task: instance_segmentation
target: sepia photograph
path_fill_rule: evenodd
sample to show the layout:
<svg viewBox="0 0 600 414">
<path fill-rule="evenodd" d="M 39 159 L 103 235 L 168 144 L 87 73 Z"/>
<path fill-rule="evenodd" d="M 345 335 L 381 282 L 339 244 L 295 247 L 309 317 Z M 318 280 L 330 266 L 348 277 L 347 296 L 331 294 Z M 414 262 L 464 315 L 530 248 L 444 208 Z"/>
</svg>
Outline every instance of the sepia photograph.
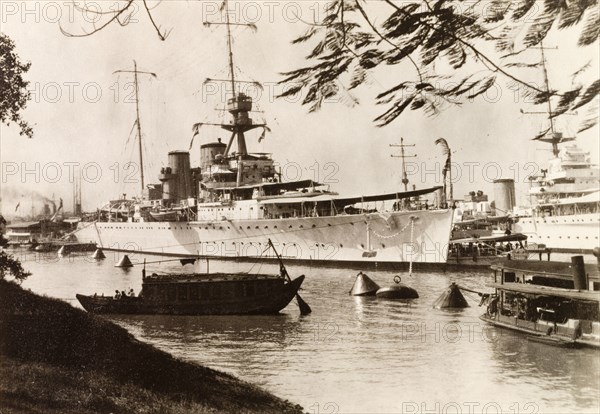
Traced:
<svg viewBox="0 0 600 414">
<path fill-rule="evenodd" d="M 594 0 L 0 0 L 0 414 L 83 414 L 90 413 L 529 414 L 600 413 L 600 8 Z"/>
</svg>

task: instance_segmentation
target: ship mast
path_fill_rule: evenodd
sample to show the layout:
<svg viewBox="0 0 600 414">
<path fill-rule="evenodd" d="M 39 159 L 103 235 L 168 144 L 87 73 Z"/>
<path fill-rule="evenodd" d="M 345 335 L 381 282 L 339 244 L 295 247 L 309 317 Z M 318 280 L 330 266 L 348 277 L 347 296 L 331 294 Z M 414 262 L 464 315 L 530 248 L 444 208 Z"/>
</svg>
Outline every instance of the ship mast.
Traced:
<svg viewBox="0 0 600 414">
<path fill-rule="evenodd" d="M 554 114 L 551 101 L 551 92 L 549 84 L 549 79 L 545 55 L 545 48 L 541 42 L 539 48 L 541 51 L 541 62 L 543 70 L 545 91 L 547 95 L 547 113 L 550 126 L 549 127 L 548 134 L 534 138 L 534 140 L 548 143 L 552 145 L 552 154 L 557 158 L 560 152 L 558 145 L 560 143 L 574 140 L 574 138 L 567 138 L 563 137 L 562 133 L 556 131 L 556 128 L 554 120 Z M 544 112 L 527 112 L 521 111 L 522 113 L 535 114 L 547 114 Z"/>
<path fill-rule="evenodd" d="M 138 74 L 144 74 L 149 75 L 157 78 L 157 74 L 150 72 L 138 71 L 137 67 L 137 63 L 134 59 L 134 70 L 118 70 L 112 73 L 114 74 L 119 73 L 133 73 L 134 75 L 135 96 L 136 102 L 136 123 L 138 135 L 139 155 L 140 170 L 141 186 L 142 196 L 145 188 L 144 178 L 143 155 L 142 136 L 142 132 L 140 119 L 139 102 L 139 91 Z"/>
<path fill-rule="evenodd" d="M 547 71 L 545 55 L 544 48 L 542 43 L 540 43 L 541 54 L 542 58 L 542 65 L 543 69 L 545 86 L 548 97 L 547 101 L 548 111 L 550 126 L 550 130 L 554 138 L 555 132 L 553 116 L 552 107 L 550 99 L 550 91 L 548 75 L 548 71 Z M 553 151 L 557 156 L 557 144 L 553 142 Z"/>
<path fill-rule="evenodd" d="M 396 155 L 392 154 L 391 157 L 397 158 L 401 158 L 402 164 L 402 182 L 404 186 L 404 192 L 408 191 L 408 187 L 409 181 L 407 177 L 406 167 L 405 163 L 405 159 L 408 158 L 416 157 L 416 154 L 412 155 L 405 155 L 405 147 L 414 147 L 416 144 L 404 144 L 404 140 L 405 139 L 401 138 L 401 144 L 390 144 L 390 147 L 400 147 L 401 151 L 400 155 Z"/>
<path fill-rule="evenodd" d="M 225 25 L 227 32 L 227 40 L 229 75 L 229 79 L 225 80 L 221 79 L 206 79 L 208 80 L 225 81 L 230 83 L 232 91 L 232 97 L 227 99 L 226 110 L 233 116 L 233 122 L 220 124 L 202 123 L 202 125 L 209 125 L 218 126 L 231 132 L 231 137 L 223 154 L 224 159 L 231 155 L 231 148 L 234 141 L 237 143 L 237 151 L 236 156 L 238 163 L 237 186 L 241 184 L 242 177 L 243 163 L 248 154 L 244 133 L 253 129 L 261 127 L 266 128 L 266 124 L 262 123 L 258 124 L 253 122 L 249 115 L 252 110 L 252 98 L 241 92 L 236 93 L 236 84 L 241 83 L 249 83 L 256 84 L 256 82 L 236 80 L 235 76 L 232 35 L 231 26 L 242 26 L 255 28 L 254 24 L 235 23 L 231 22 L 228 5 L 230 1 L 224 0 L 223 5 L 225 17 L 225 23 L 213 22 L 204 22 L 205 26 L 218 25 Z"/>
<path fill-rule="evenodd" d="M 231 83 L 232 93 L 235 98 L 236 93 L 235 86 L 235 79 L 233 58 L 232 43 L 231 29 L 231 25 L 228 4 L 228 0 L 224 0 L 225 15 L 226 19 L 227 36 L 227 40 L 229 60 L 229 66 Z"/>
</svg>

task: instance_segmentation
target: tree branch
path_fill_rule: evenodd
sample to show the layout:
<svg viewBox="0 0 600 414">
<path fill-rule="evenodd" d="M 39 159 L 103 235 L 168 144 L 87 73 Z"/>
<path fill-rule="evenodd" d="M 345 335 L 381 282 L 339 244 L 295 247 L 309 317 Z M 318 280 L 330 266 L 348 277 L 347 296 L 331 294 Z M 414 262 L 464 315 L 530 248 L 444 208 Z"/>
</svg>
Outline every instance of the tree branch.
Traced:
<svg viewBox="0 0 600 414">
<path fill-rule="evenodd" d="M 380 32 L 369 19 L 365 11 L 359 3 L 359 0 L 356 0 L 356 5 L 361 14 L 367 23 L 371 28 L 379 37 L 390 45 L 397 50 L 401 51 L 400 47 L 393 43 L 386 37 L 380 33 Z M 405 56 L 408 58 L 415 68 L 419 77 L 419 81 L 423 82 L 423 77 L 421 71 L 419 67 L 413 58 L 409 55 Z"/>
<path fill-rule="evenodd" d="M 542 94 L 545 94 L 549 92 L 540 89 L 520 79 L 509 73 L 496 64 L 493 60 L 477 49 L 477 48 L 451 32 L 449 32 L 442 28 L 436 27 L 422 20 L 422 24 L 432 30 L 440 32 L 444 35 L 447 35 L 456 41 L 462 44 L 468 48 L 478 57 L 492 66 L 496 72 L 498 72 L 518 83 L 530 89 Z M 406 12 L 401 9 L 390 0 L 383 0 L 392 7 L 406 16 Z M 423 0 L 429 9 L 433 11 L 427 0 Z"/>
</svg>

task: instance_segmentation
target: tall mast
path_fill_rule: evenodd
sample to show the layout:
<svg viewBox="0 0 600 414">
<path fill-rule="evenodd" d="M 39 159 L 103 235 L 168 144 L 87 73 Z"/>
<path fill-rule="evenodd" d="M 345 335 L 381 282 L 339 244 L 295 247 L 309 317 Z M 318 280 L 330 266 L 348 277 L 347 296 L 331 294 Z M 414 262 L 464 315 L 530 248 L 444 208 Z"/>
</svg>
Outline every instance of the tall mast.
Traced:
<svg viewBox="0 0 600 414">
<path fill-rule="evenodd" d="M 136 121 L 138 133 L 139 155 L 141 183 L 141 190 L 143 195 L 144 187 L 145 187 L 144 182 L 143 154 L 142 143 L 142 135 L 140 118 L 139 105 L 139 90 L 138 77 L 137 64 L 134 59 L 134 76 L 136 99 Z"/>
<path fill-rule="evenodd" d="M 156 74 L 151 72 L 137 71 L 137 63 L 134 59 L 134 70 L 118 70 L 112 73 L 133 73 L 134 75 L 135 92 L 136 104 L 136 122 L 138 135 L 139 157 L 140 167 L 141 189 L 142 195 L 145 187 L 144 178 L 143 152 L 142 139 L 142 132 L 140 119 L 139 100 L 139 89 L 138 74 L 144 74 L 149 75 L 157 78 Z"/>
<path fill-rule="evenodd" d="M 402 182 L 404 186 L 404 192 L 408 191 L 408 187 L 409 181 L 407 177 L 406 167 L 405 162 L 405 158 L 416 157 L 416 154 L 410 155 L 409 156 L 405 155 L 405 147 L 414 147 L 416 144 L 404 144 L 403 138 L 401 138 L 401 144 L 390 144 L 390 147 L 399 147 L 401 151 L 400 155 L 392 155 L 390 157 L 401 158 L 402 164 Z"/>
<path fill-rule="evenodd" d="M 547 69 L 544 49 L 543 42 L 540 42 L 541 57 L 541 61 L 543 69 L 544 79 L 544 83 L 547 95 L 547 105 L 548 117 L 550 125 L 550 138 L 543 141 L 552 143 L 552 150 L 554 157 L 558 156 L 559 152 L 558 143 L 561 142 L 562 136 L 556 133 L 554 121 L 551 101 L 548 71 Z"/>
<path fill-rule="evenodd" d="M 549 118 L 550 126 L 550 130 L 553 138 L 555 134 L 555 130 L 553 116 L 552 107 L 550 99 L 550 91 L 548 73 L 546 63 L 544 48 L 542 43 L 540 43 L 540 46 L 542 58 L 542 62 L 544 77 L 546 91 L 548 95 L 547 103 L 548 109 Z M 554 156 L 558 155 L 558 146 L 556 142 L 552 142 Z"/>
<path fill-rule="evenodd" d="M 550 93 L 549 81 L 548 74 L 546 63 L 545 54 L 543 45 L 541 44 L 540 48 L 542 57 L 542 62 L 544 77 L 546 91 L 549 96 Z M 552 108 L 550 100 L 548 95 L 547 104 L 551 131 L 554 135 L 555 130 L 554 129 L 554 125 Z"/>
<path fill-rule="evenodd" d="M 226 18 L 227 38 L 228 49 L 229 57 L 229 64 L 231 84 L 233 97 L 235 98 L 235 82 L 234 67 L 232 46 L 231 27 L 229 11 L 228 4 L 228 0 L 224 0 L 225 14 Z"/>
<path fill-rule="evenodd" d="M 241 177 L 243 160 L 248 154 L 244 133 L 253 129 L 261 127 L 266 128 L 266 124 L 262 123 L 254 123 L 248 113 L 252 111 L 252 98 L 241 92 L 236 93 L 236 84 L 241 83 L 246 83 L 257 84 L 257 82 L 235 80 L 235 68 L 233 54 L 233 46 L 231 26 L 242 26 L 256 28 L 254 24 L 238 23 L 232 22 L 230 17 L 228 4 L 230 0 L 223 0 L 223 4 L 221 10 L 226 9 L 224 11 L 225 17 L 224 22 L 204 22 L 204 26 L 222 25 L 226 25 L 227 35 L 228 63 L 230 75 L 228 79 L 212 79 L 208 78 L 207 81 L 215 80 L 231 84 L 232 92 L 232 97 L 226 100 L 226 110 L 233 116 L 233 122 L 222 124 L 202 123 L 202 125 L 209 125 L 218 126 L 232 133 L 223 155 L 226 158 L 230 156 L 230 151 L 234 142 L 237 142 L 238 174 L 238 185 L 241 184 Z"/>
</svg>

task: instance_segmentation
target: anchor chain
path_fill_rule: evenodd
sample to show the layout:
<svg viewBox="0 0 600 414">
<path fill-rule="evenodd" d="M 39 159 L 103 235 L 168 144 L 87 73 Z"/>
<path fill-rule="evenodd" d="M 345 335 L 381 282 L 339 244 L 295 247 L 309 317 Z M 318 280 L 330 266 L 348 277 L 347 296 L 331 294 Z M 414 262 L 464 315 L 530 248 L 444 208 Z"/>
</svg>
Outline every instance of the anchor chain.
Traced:
<svg viewBox="0 0 600 414">
<path fill-rule="evenodd" d="M 411 224 L 414 225 L 414 221 L 415 221 L 414 217 L 411 217 L 410 220 L 404 227 L 394 234 L 387 236 L 380 234 L 373 230 L 372 231 L 373 234 L 377 237 L 381 239 L 388 239 L 393 238 L 398 236 L 406 230 Z"/>
</svg>

